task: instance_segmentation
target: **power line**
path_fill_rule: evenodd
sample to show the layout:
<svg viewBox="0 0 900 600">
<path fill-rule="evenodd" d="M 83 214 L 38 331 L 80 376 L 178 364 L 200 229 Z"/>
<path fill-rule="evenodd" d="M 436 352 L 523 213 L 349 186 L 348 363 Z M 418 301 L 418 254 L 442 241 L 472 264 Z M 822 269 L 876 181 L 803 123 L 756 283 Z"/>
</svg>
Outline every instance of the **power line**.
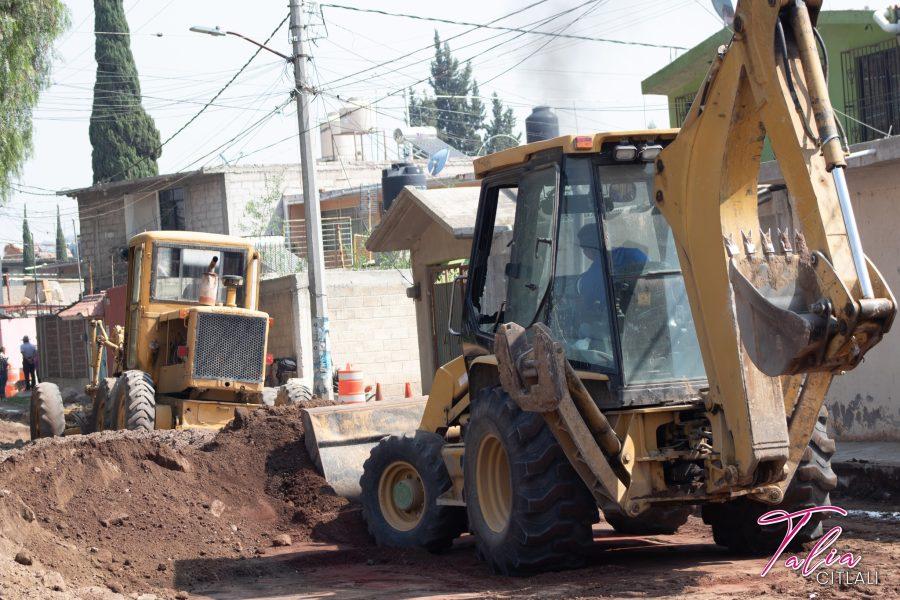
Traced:
<svg viewBox="0 0 900 600">
<path fill-rule="evenodd" d="M 509 32 L 526 33 L 548 36 L 555 38 L 564 38 L 587 41 L 668 49 L 684 50 L 688 48 L 679 46 L 603 38 L 536 30 L 528 30 L 517 28 L 475 23 L 410 14 L 389 12 L 384 10 L 323 3 L 319 6 L 364 13 L 371 13 L 395 17 L 407 18 L 417 20 L 464 26 L 473 26 L 477 28 L 490 29 Z"/>
</svg>

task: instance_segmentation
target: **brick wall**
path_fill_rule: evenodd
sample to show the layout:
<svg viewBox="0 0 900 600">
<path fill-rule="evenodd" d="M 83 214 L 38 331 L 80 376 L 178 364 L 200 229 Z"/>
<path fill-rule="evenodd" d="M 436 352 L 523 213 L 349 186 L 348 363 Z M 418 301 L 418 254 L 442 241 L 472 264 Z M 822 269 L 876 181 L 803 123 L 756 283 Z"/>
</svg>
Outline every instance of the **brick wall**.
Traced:
<svg viewBox="0 0 900 600">
<path fill-rule="evenodd" d="M 408 271 L 356 271 L 332 270 L 327 273 L 328 305 L 332 359 L 336 367 L 342 367 L 348 362 L 363 371 L 367 385 L 379 382 L 386 397 L 402 396 L 406 381 L 412 384 L 414 394 L 421 394 L 418 342 L 414 302 L 405 295 L 411 277 Z M 277 356 L 299 355 L 300 377 L 312 381 L 312 364 L 309 301 L 306 273 L 262 281 L 260 307 L 276 319 L 270 335 L 269 352 Z M 293 354 L 280 353 L 295 347 Z"/>
</svg>

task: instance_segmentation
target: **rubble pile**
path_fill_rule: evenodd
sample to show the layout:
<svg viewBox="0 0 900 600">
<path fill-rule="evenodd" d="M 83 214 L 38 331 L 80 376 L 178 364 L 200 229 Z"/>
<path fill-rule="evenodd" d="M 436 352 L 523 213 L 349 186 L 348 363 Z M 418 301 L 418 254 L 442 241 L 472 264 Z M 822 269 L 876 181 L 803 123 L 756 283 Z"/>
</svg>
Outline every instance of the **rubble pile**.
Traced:
<svg viewBox="0 0 900 600">
<path fill-rule="evenodd" d="M 42 440 L 0 452 L 0 598 L 49 597 L 70 588 L 80 590 L 77 597 L 103 597 L 106 593 L 170 590 L 174 599 L 175 590 L 218 578 L 218 571 L 276 546 L 313 542 L 369 544 L 357 509 L 333 494 L 312 465 L 304 446 L 302 425 L 297 408 L 283 407 L 239 412 L 237 417 L 222 432 L 160 431 L 150 433 L 116 432 Z"/>
</svg>

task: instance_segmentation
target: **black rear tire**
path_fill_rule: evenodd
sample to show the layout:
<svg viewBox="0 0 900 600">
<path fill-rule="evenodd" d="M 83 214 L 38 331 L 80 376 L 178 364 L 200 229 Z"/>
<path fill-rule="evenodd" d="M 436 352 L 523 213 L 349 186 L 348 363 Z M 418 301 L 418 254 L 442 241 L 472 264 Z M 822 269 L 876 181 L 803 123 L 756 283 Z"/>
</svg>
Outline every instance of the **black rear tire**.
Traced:
<svg viewBox="0 0 900 600">
<path fill-rule="evenodd" d="M 279 387 L 275 403 L 276 407 L 286 405 L 290 406 L 297 405 L 302 406 L 306 405 L 312 400 L 313 394 L 309 387 L 304 384 L 300 379 L 293 378 L 288 380 L 285 384 Z"/>
<path fill-rule="evenodd" d="M 65 430 L 65 415 L 63 401 L 59 388 L 55 383 L 43 382 L 36 385 L 32 390 L 30 405 L 30 427 L 32 440 L 45 437 L 54 437 L 61 436 Z"/>
<path fill-rule="evenodd" d="M 436 499 L 450 488 L 452 484 L 440 452 L 445 440 L 438 434 L 422 431 L 402 436 L 390 436 L 379 441 L 364 464 L 363 474 L 360 480 L 362 513 L 369 532 L 379 546 L 399 548 L 424 547 L 433 553 L 447 549 L 466 528 L 465 509 L 455 506 L 438 505 Z M 391 491 L 391 483 L 405 476 L 409 476 L 422 494 L 411 506 L 398 506 Z"/>
<path fill-rule="evenodd" d="M 769 555 L 776 550 L 783 539 L 786 531 L 786 524 L 773 525 L 764 527 L 757 524 L 757 519 L 765 513 L 777 508 L 791 512 L 803 509 L 830 504 L 830 492 L 837 487 L 837 477 L 831 466 L 831 458 L 835 451 L 835 442 L 827 433 L 828 411 L 823 405 L 812 436 L 791 483 L 781 504 L 774 506 L 743 498 L 721 504 L 710 504 L 702 507 L 703 522 L 711 525 L 715 542 L 737 553 L 756 555 Z M 823 536 L 822 514 L 815 514 L 810 521 L 793 539 L 788 549 L 792 551 L 800 551 L 803 545 Z"/>
<path fill-rule="evenodd" d="M 113 422 L 116 429 L 123 429 L 133 431 L 153 431 L 155 427 L 156 406 L 154 385 L 149 375 L 139 370 L 131 370 L 123 373 L 118 379 L 114 407 Z"/>
<path fill-rule="evenodd" d="M 667 507 L 652 507 L 635 517 L 630 517 L 619 511 L 612 509 L 603 511 L 604 517 L 616 532 L 627 535 L 673 535 L 686 522 L 692 511 L 691 507 L 677 506 Z"/>
<path fill-rule="evenodd" d="M 465 476 L 465 493 L 470 530 L 474 534 L 479 556 L 486 561 L 494 572 L 506 575 L 526 575 L 540 571 L 576 568 L 584 565 L 593 541 L 592 524 L 598 522 L 598 509 L 594 498 L 570 464 L 542 416 L 537 413 L 522 411 L 500 387 L 480 389 L 475 396 L 465 434 L 464 472 Z"/>
</svg>

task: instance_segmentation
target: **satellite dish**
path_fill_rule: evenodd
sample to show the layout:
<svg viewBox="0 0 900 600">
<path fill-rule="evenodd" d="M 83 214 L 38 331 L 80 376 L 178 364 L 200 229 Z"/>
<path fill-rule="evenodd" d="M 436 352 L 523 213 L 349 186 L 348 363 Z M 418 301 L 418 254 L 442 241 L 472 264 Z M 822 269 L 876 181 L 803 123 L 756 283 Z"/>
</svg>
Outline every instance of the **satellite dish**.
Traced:
<svg viewBox="0 0 900 600">
<path fill-rule="evenodd" d="M 725 25 L 729 27 L 733 24 L 735 15 L 733 4 L 731 0 L 712 0 L 713 7 L 718 15 L 722 18 Z"/>
<path fill-rule="evenodd" d="M 427 167 L 428 171 L 431 176 L 437 176 L 442 170 L 444 168 L 449 157 L 449 148 L 444 148 L 432 154 L 429 159 Z"/>
</svg>

